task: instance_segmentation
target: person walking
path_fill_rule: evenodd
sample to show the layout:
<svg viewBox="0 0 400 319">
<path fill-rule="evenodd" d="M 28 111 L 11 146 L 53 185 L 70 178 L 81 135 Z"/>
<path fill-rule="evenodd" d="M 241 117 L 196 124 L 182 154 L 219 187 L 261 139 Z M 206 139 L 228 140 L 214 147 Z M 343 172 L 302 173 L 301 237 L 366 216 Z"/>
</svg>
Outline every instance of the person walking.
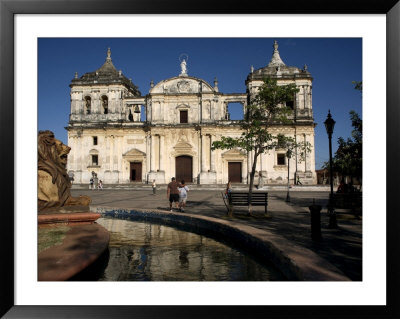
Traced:
<svg viewBox="0 0 400 319">
<path fill-rule="evenodd" d="M 231 181 L 229 180 L 226 186 L 225 194 L 225 198 L 228 198 L 229 194 L 232 190 L 232 188 Z"/>
<path fill-rule="evenodd" d="M 300 183 L 300 178 L 301 177 L 297 176 L 297 180 L 296 184 L 298 185 L 302 185 L 301 181 Z"/>
<path fill-rule="evenodd" d="M 90 179 L 90 184 L 89 189 L 92 189 L 93 191 L 94 180 L 92 176 Z"/>
<path fill-rule="evenodd" d="M 153 180 L 152 185 L 153 195 L 156 195 L 156 182 L 157 181 Z"/>
<path fill-rule="evenodd" d="M 176 181 L 175 177 L 172 177 L 171 182 L 168 184 L 167 189 L 167 197 L 169 200 L 169 204 L 170 210 L 172 213 L 172 202 L 175 202 L 176 208 L 178 208 L 179 196 L 178 184 Z"/>
<path fill-rule="evenodd" d="M 98 186 L 98 190 L 102 190 L 103 188 L 103 184 L 102 180 L 99 180 Z"/>
<path fill-rule="evenodd" d="M 183 179 L 178 187 L 179 193 L 179 211 L 184 212 L 184 210 L 186 206 L 187 196 L 188 191 L 189 193 L 189 188 L 185 185 L 185 181 Z"/>
</svg>

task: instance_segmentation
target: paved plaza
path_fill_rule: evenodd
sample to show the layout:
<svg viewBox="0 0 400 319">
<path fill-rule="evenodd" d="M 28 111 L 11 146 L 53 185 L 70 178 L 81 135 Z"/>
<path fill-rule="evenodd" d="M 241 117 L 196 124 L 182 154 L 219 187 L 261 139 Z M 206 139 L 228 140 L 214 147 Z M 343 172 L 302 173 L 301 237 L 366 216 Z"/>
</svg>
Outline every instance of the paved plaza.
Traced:
<svg viewBox="0 0 400 319">
<path fill-rule="evenodd" d="M 232 219 L 227 216 L 227 211 L 221 195 L 223 188 L 206 189 L 194 186 L 188 195 L 188 201 L 184 214 L 190 214 L 207 216 L 222 219 L 231 223 L 240 223 L 264 230 L 284 237 L 287 241 L 311 250 L 336 267 L 352 280 L 357 281 L 362 280 L 362 219 L 355 218 L 350 212 L 338 211 L 338 229 L 328 229 L 329 219 L 326 208 L 328 202 L 329 192 L 316 190 L 310 191 L 300 188 L 290 191 L 290 203 L 286 202 L 286 191 L 280 190 L 268 190 L 269 195 L 268 214 L 264 215 L 264 207 L 253 207 L 253 216 L 247 216 L 247 207 L 235 207 Z M 150 186 L 116 189 L 115 187 L 102 190 L 90 190 L 85 186 L 74 185 L 71 196 L 88 195 L 92 197 L 92 205 L 99 206 L 130 209 L 139 209 L 169 211 L 169 203 L 167 198 L 165 185 L 161 185 L 154 196 Z M 314 203 L 323 207 L 321 213 L 322 239 L 318 241 L 311 240 L 310 212 L 308 207 Z"/>
</svg>

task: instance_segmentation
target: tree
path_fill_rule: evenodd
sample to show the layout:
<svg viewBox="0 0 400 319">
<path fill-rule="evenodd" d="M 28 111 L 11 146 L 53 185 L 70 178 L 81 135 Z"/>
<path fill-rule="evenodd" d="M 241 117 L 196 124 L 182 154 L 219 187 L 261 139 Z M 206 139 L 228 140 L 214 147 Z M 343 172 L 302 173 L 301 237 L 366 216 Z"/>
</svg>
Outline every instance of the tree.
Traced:
<svg viewBox="0 0 400 319">
<path fill-rule="evenodd" d="M 288 137 L 278 133 L 277 139 L 277 143 L 276 148 L 285 149 L 286 151 L 285 155 L 288 161 L 287 190 L 287 194 L 286 201 L 289 202 L 290 200 L 289 190 L 290 174 L 290 160 L 294 155 L 298 155 L 301 161 L 304 160 L 307 153 L 311 152 L 312 145 L 308 142 L 298 142 L 292 137 Z"/>
<path fill-rule="evenodd" d="M 269 133 L 268 129 L 271 125 L 280 124 L 289 124 L 288 115 L 294 111 L 285 105 L 287 101 L 292 101 L 295 94 L 298 90 L 295 84 L 282 85 L 278 85 L 276 79 L 266 78 L 263 84 L 253 99 L 247 107 L 245 119 L 241 121 L 242 135 L 236 138 L 222 136 L 220 141 L 214 141 L 212 145 L 212 150 L 219 149 L 230 149 L 237 148 L 246 151 L 249 157 L 252 150 L 253 152 L 253 162 L 250 173 L 249 192 L 249 201 L 248 214 L 251 215 L 252 211 L 251 202 L 257 159 L 259 155 L 277 147 L 277 137 Z"/>
<path fill-rule="evenodd" d="M 362 121 L 359 116 L 354 110 L 349 112 L 353 128 L 352 133 L 352 137 L 346 140 L 342 137 L 338 137 L 338 148 L 333 159 L 333 170 L 340 173 L 343 176 L 349 176 L 351 180 L 355 177 L 361 181 L 362 177 Z"/>
<path fill-rule="evenodd" d="M 343 137 L 338 137 L 338 148 L 332 160 L 333 161 L 332 166 L 333 171 L 337 172 L 342 176 L 349 176 L 351 180 L 355 177 L 359 180 L 361 185 L 362 177 L 362 121 L 357 113 L 353 110 L 349 112 L 352 128 L 351 138 L 344 139 Z M 362 93 L 362 81 L 353 81 L 354 88 Z M 329 163 L 324 163 L 324 168 L 329 169 Z"/>
<path fill-rule="evenodd" d="M 353 83 L 355 87 L 354 88 L 354 89 L 359 90 L 362 94 L 362 90 L 363 86 L 362 81 L 352 81 L 352 85 Z"/>
</svg>

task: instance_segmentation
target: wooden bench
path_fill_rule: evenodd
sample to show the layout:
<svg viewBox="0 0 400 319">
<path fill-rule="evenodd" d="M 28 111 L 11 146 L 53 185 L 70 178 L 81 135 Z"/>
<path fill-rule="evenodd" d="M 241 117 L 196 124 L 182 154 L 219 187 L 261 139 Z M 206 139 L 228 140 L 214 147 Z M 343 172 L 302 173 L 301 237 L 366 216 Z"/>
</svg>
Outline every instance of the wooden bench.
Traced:
<svg viewBox="0 0 400 319">
<path fill-rule="evenodd" d="M 227 197 L 223 194 L 223 198 L 229 214 L 231 215 L 233 210 L 233 206 L 249 206 L 249 193 L 247 192 L 230 192 Z M 265 210 L 265 214 L 267 214 L 268 198 L 268 192 L 254 192 L 252 193 L 251 204 L 253 206 L 264 206 Z M 227 199 L 228 203 L 228 205 L 225 201 L 225 199 Z"/>
<path fill-rule="evenodd" d="M 337 193 L 333 194 L 333 199 L 334 203 L 333 204 L 335 208 L 346 209 L 351 209 L 354 214 L 357 215 L 362 212 L 362 193 L 360 192 L 353 192 L 349 193 Z"/>
</svg>

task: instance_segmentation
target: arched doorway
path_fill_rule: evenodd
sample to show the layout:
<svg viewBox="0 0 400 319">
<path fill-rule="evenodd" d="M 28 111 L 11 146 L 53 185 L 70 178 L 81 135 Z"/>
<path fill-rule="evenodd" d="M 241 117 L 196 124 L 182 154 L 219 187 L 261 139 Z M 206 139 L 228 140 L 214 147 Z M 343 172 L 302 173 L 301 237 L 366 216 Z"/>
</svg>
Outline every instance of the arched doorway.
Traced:
<svg viewBox="0 0 400 319">
<path fill-rule="evenodd" d="M 176 173 L 176 178 L 179 183 L 182 179 L 183 180 L 187 183 L 192 183 L 192 157 L 190 156 L 179 156 L 177 157 L 176 158 L 176 165 L 175 169 Z"/>
</svg>

